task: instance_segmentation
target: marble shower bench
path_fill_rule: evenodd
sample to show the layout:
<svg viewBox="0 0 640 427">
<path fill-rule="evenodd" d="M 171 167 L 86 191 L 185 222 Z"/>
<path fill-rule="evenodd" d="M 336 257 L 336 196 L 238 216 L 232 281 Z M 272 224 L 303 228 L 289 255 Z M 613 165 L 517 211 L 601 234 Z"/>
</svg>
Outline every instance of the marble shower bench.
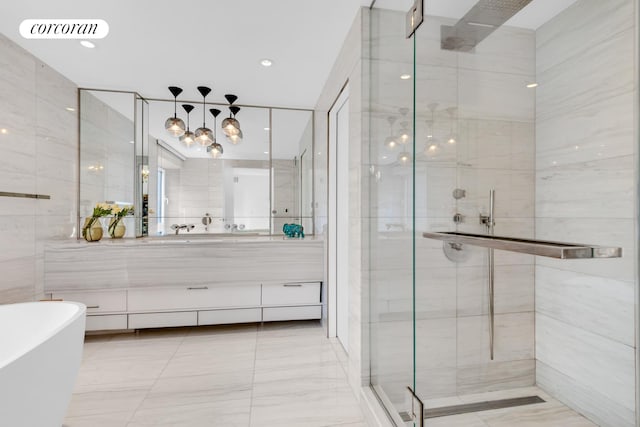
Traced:
<svg viewBox="0 0 640 427">
<path fill-rule="evenodd" d="M 47 298 L 78 301 L 87 305 L 87 331 L 113 330 L 308 319 L 320 319 L 322 311 L 323 241 L 318 239 L 285 240 L 281 237 L 255 237 L 221 238 L 185 235 L 173 237 L 110 240 L 88 243 L 83 240 L 51 241 L 45 247 L 44 261 L 45 279 L 44 290 Z"/>
</svg>

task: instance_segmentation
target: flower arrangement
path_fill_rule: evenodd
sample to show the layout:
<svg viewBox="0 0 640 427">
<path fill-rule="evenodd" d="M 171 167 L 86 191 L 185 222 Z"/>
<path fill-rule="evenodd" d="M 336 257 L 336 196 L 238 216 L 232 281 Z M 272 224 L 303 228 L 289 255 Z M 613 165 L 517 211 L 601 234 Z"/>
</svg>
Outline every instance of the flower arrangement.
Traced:
<svg viewBox="0 0 640 427">
<path fill-rule="evenodd" d="M 121 207 L 117 205 L 111 205 L 111 212 L 113 215 L 108 227 L 108 231 L 109 235 L 113 238 L 118 238 L 123 237 L 125 230 L 123 224 L 119 230 L 116 230 L 121 222 L 122 218 L 134 211 L 134 207 L 130 205 Z"/>
<path fill-rule="evenodd" d="M 91 217 L 86 218 L 84 225 L 82 229 L 82 236 L 88 241 L 95 241 L 99 240 L 102 236 L 102 228 L 98 233 L 96 230 L 95 234 L 91 229 L 92 227 L 100 217 L 106 216 L 112 213 L 112 205 L 104 203 L 99 203 L 94 207 L 93 212 Z"/>
</svg>

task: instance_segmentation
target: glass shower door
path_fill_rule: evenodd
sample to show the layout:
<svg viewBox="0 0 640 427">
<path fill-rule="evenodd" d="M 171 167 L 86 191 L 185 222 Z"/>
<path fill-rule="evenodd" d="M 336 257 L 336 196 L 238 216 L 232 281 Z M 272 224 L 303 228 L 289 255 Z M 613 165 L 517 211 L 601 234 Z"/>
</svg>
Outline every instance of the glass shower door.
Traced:
<svg viewBox="0 0 640 427">
<path fill-rule="evenodd" d="M 425 21 L 414 34 L 415 167 L 413 176 L 415 188 L 415 314 L 415 374 L 416 392 L 424 402 L 429 415 L 434 408 L 459 407 L 472 395 L 535 385 L 533 285 L 534 281 L 533 256 L 455 244 L 424 238 L 423 232 L 453 231 L 482 234 L 498 234 L 526 238 L 534 238 L 534 181 L 535 91 L 526 85 L 535 81 L 535 31 L 503 26 L 496 22 L 478 22 L 474 28 L 461 19 L 471 8 L 492 2 L 482 1 L 459 8 L 459 14 L 450 7 L 446 17 L 433 15 L 438 10 L 436 2 L 425 0 Z M 500 300 L 494 299 L 496 286 Z M 426 425 L 437 421 L 427 418 Z"/>
<path fill-rule="evenodd" d="M 410 413 L 411 407 L 407 386 L 414 387 L 413 376 L 413 229 L 412 116 L 413 92 L 411 76 L 413 72 L 413 56 L 412 41 L 407 39 L 404 32 L 405 11 L 393 11 L 374 6 L 370 11 L 370 25 L 364 37 L 371 40 L 369 117 L 371 141 L 369 154 L 370 164 L 368 173 L 370 193 L 369 210 L 370 224 L 368 238 L 369 243 L 370 319 L 370 371 L 372 388 L 398 425 L 405 425 L 401 415 Z"/>
</svg>

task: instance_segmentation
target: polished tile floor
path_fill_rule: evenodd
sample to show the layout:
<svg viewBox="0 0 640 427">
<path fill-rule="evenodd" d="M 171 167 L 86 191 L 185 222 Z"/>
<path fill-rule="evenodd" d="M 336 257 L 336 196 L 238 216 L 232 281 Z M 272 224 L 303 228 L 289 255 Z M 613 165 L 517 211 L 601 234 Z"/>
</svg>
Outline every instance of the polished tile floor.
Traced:
<svg viewBox="0 0 640 427">
<path fill-rule="evenodd" d="M 367 427 L 359 405 L 348 383 L 342 363 L 344 353 L 335 340 L 326 340 L 324 330 L 318 322 L 306 321 L 210 327 L 145 330 L 137 334 L 95 335 L 87 337 L 84 349 L 84 357 L 64 427 L 214 426 L 235 427 Z M 596 427 L 592 423 L 535 387 L 525 388 L 426 401 L 427 407 L 436 407 L 538 394 L 545 403 L 425 420 L 426 427 Z"/>
<path fill-rule="evenodd" d="M 334 349 L 335 344 L 325 338 L 324 331 L 318 322 L 283 322 L 232 326 L 146 330 L 136 334 L 89 336 L 86 340 L 82 365 L 64 426 L 69 427 L 208 426 L 312 427 L 317 426 L 366 427 L 359 405 L 347 381 L 346 374 Z"/>
</svg>

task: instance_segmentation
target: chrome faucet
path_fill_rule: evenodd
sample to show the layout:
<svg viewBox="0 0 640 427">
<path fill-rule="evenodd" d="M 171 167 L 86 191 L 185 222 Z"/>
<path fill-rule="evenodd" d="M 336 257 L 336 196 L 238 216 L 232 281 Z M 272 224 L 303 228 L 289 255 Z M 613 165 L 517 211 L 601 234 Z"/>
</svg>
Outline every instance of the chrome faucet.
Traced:
<svg viewBox="0 0 640 427">
<path fill-rule="evenodd" d="M 188 232 L 196 227 L 195 226 L 194 224 L 182 224 L 180 225 L 176 224 L 172 224 L 170 228 L 173 230 L 175 230 L 175 234 L 178 235 L 180 230 L 187 230 L 187 232 Z"/>
</svg>

